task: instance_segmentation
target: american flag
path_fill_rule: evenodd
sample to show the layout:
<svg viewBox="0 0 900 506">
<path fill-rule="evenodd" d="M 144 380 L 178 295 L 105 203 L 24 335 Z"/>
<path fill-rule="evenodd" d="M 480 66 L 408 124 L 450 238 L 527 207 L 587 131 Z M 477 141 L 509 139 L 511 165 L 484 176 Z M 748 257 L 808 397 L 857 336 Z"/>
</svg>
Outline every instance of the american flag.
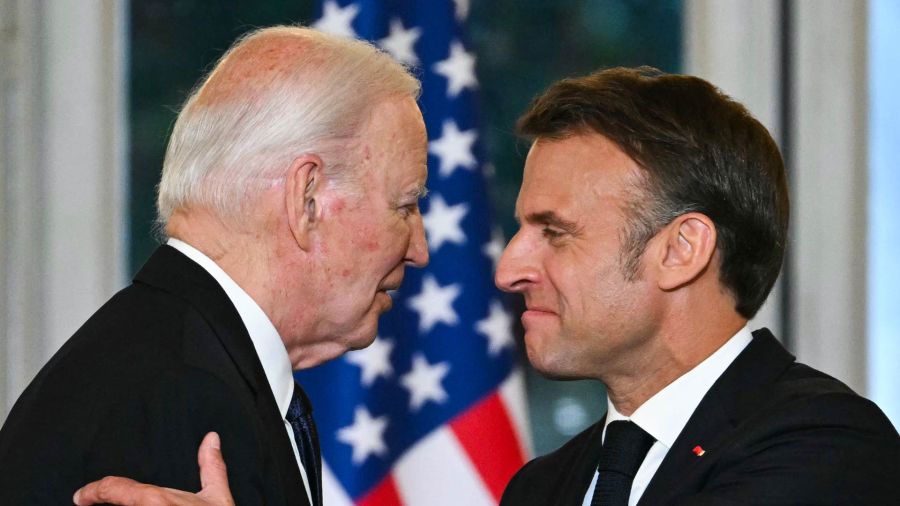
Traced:
<svg viewBox="0 0 900 506">
<path fill-rule="evenodd" d="M 324 496 L 326 505 L 496 505 L 508 480 L 528 456 L 523 375 L 517 367 L 511 317 L 491 279 L 503 245 L 502 235 L 490 225 L 483 158 L 476 113 L 478 83 L 475 73 L 475 57 L 466 41 L 464 26 L 468 13 L 468 0 L 327 0 L 319 4 L 315 28 L 331 33 L 370 40 L 416 71 L 424 86 L 420 101 L 429 134 L 429 195 L 421 205 L 432 258 L 426 270 L 409 269 L 401 289 L 394 296 L 394 309 L 381 318 L 378 337 L 370 347 L 295 376 L 312 399 L 322 447 Z"/>
</svg>

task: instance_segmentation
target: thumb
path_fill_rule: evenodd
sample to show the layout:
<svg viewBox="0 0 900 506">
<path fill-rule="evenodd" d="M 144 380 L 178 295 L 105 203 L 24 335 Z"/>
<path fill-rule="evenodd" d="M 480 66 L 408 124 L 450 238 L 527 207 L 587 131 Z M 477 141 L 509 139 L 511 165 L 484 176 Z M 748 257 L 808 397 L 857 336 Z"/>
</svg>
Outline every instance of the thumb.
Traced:
<svg viewBox="0 0 900 506">
<path fill-rule="evenodd" d="M 227 469 L 221 451 L 221 442 L 219 436 L 216 432 L 210 432 L 204 438 L 198 450 L 198 460 L 202 490 L 199 495 L 211 500 L 216 504 L 234 504 L 228 484 Z"/>
</svg>

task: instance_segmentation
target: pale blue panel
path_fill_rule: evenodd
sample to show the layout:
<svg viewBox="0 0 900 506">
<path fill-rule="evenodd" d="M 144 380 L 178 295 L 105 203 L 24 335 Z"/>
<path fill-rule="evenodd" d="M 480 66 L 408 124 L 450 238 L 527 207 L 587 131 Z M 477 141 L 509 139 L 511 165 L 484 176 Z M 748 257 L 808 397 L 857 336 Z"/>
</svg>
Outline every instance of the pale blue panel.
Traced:
<svg viewBox="0 0 900 506">
<path fill-rule="evenodd" d="M 868 331 L 869 337 L 869 395 L 888 415 L 895 426 L 900 426 L 900 2 L 893 0 L 870 0 L 869 60 L 870 64 L 870 167 L 869 250 L 868 272 L 869 294 Z"/>
</svg>

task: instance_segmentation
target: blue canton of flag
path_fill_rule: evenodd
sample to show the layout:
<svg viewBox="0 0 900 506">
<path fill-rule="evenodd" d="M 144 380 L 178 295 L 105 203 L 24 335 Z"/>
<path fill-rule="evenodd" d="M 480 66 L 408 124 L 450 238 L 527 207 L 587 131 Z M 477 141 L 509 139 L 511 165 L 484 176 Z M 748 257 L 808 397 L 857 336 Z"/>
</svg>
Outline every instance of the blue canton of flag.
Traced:
<svg viewBox="0 0 900 506">
<path fill-rule="evenodd" d="M 484 174 L 484 162 L 475 111 L 478 83 L 475 73 L 476 58 L 466 43 L 463 26 L 468 14 L 468 0 L 362 0 L 326 0 L 318 6 L 318 18 L 313 27 L 330 33 L 369 40 L 413 69 L 424 85 L 420 102 L 429 135 L 429 197 L 421 203 L 431 257 L 428 268 L 408 270 L 402 288 L 394 294 L 394 309 L 381 318 L 377 340 L 369 347 L 295 376 L 312 399 L 321 440 L 325 502 L 330 506 L 355 504 L 374 505 L 467 505 L 496 504 L 507 481 L 527 456 L 522 373 L 516 369 L 511 320 L 491 279 L 503 245 L 502 236 L 491 230 Z"/>
</svg>

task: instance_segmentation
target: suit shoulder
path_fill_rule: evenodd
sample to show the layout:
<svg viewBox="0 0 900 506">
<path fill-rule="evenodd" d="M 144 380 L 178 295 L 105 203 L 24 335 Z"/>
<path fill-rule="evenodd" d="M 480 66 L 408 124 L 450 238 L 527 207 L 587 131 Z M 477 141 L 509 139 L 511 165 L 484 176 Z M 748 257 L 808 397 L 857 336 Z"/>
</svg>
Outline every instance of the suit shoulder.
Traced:
<svg viewBox="0 0 900 506">
<path fill-rule="evenodd" d="M 160 368 L 177 367 L 184 362 L 186 336 L 212 336 L 214 332 L 197 310 L 185 299 L 151 286 L 135 283 L 119 292 L 96 311 L 71 337 L 45 366 L 44 370 L 57 372 L 68 369 L 93 372 L 86 378 L 126 374 L 130 377 L 138 377 L 143 374 L 156 375 Z M 215 339 L 208 339 L 212 345 Z"/>
<path fill-rule="evenodd" d="M 148 286 L 135 284 L 119 292 L 98 310 L 61 348 L 42 369 L 16 402 L 3 429 L 8 435 L 14 425 L 19 424 L 25 432 L 34 432 L 30 427 L 47 425 L 48 433 L 54 433 L 53 425 L 45 421 L 63 417 L 72 421 L 65 427 L 92 427 L 116 406 L 133 405 L 156 406 L 201 406 L 208 400 L 236 395 L 235 390 L 222 377 L 230 373 L 226 360 L 216 360 L 216 340 L 211 330 L 203 328 L 202 318 L 184 300 Z M 208 353 L 215 365 L 204 369 L 186 359 L 185 346 L 186 334 L 204 334 Z"/>
<path fill-rule="evenodd" d="M 802 424 L 810 423 L 822 426 L 833 425 L 896 437 L 897 432 L 886 416 L 877 405 L 868 399 L 859 395 L 845 384 L 827 374 L 801 363 L 794 363 L 765 391 L 754 394 L 766 396 L 765 408 L 758 410 L 769 417 L 782 418 Z"/>
<path fill-rule="evenodd" d="M 599 433 L 603 427 L 602 422 L 597 422 L 580 433 L 552 452 L 535 458 L 524 465 L 511 479 L 505 490 L 500 505 L 541 504 L 549 504 L 556 500 L 558 494 L 574 484 L 581 488 L 586 489 L 593 474 L 593 463 L 596 459 L 591 456 L 599 446 Z"/>
<path fill-rule="evenodd" d="M 708 486 L 712 488 L 743 490 L 757 486 L 750 476 L 766 476 L 766 482 L 753 492 L 769 494 L 786 503 L 804 503 L 827 494 L 835 504 L 849 504 L 852 497 L 858 498 L 857 504 L 880 504 L 879 499 L 897 494 L 897 478 L 900 474 L 900 439 L 895 428 L 881 410 L 871 401 L 858 395 L 840 381 L 803 364 L 793 364 L 771 384 L 743 395 L 739 402 L 740 407 L 739 421 L 722 452 L 717 472 Z"/>
</svg>

